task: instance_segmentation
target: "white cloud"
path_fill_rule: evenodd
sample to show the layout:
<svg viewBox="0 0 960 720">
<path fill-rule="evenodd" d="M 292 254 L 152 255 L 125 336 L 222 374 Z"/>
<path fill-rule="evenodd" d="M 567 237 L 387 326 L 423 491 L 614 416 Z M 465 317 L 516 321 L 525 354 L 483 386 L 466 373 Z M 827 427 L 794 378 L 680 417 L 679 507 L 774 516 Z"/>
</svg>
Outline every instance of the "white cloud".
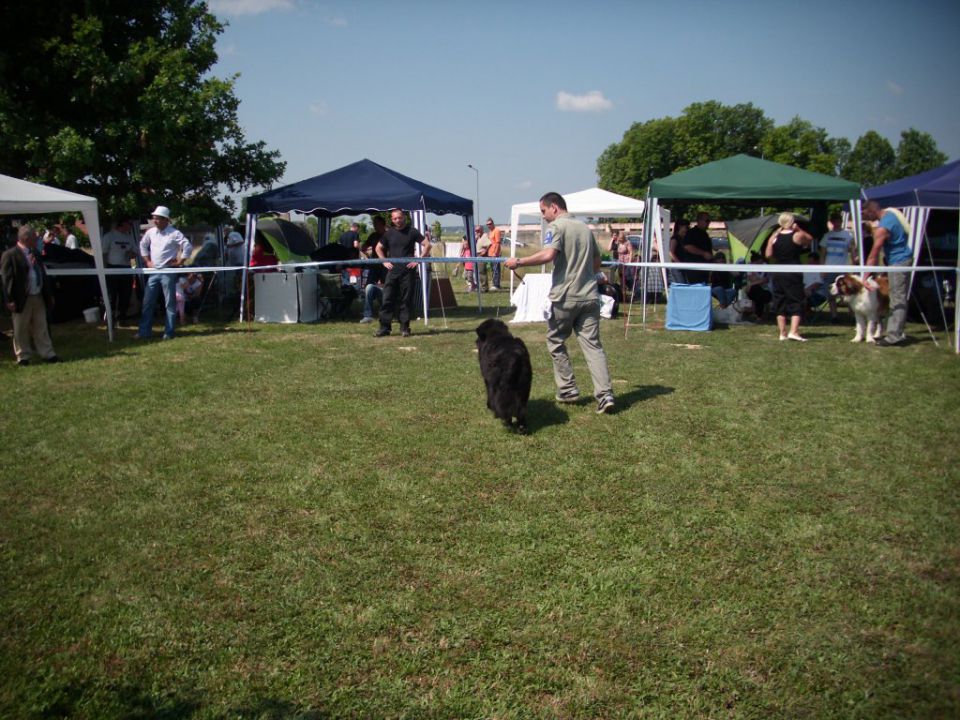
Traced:
<svg viewBox="0 0 960 720">
<path fill-rule="evenodd" d="M 310 104 L 308 108 L 311 114 L 318 116 L 322 116 L 326 115 L 328 111 L 328 107 L 326 103 L 322 101 L 318 102 L 319 103 Z"/>
<path fill-rule="evenodd" d="M 291 10 L 294 6 L 293 0 L 209 0 L 210 10 L 216 15 L 255 15 L 276 10 Z"/>
<path fill-rule="evenodd" d="M 533 186 L 533 182 L 530 180 L 525 180 L 517 184 L 517 189 L 528 189 Z"/>
<path fill-rule="evenodd" d="M 346 27 L 348 24 L 348 20 L 344 17 L 339 15 L 327 18 L 326 23 L 329 25 L 336 27 Z"/>
<path fill-rule="evenodd" d="M 600 112 L 609 110 L 613 108 L 613 103 L 604 96 L 601 91 L 595 90 L 582 95 L 574 95 L 565 91 L 558 92 L 556 98 L 556 106 L 558 110 L 566 112 Z"/>
<path fill-rule="evenodd" d="M 904 91 L 903 87 L 897 83 L 893 81 L 887 81 L 887 87 L 890 92 L 897 96 L 903 95 Z"/>
</svg>

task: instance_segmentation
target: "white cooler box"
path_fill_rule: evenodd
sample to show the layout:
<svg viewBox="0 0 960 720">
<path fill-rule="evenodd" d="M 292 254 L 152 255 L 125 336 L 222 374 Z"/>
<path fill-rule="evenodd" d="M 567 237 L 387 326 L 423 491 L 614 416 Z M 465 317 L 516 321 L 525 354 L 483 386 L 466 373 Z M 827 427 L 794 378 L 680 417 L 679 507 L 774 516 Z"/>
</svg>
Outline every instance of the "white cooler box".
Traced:
<svg viewBox="0 0 960 720">
<path fill-rule="evenodd" d="M 280 323 L 315 322 L 319 319 L 316 272 L 267 272 L 253 274 L 255 306 L 255 321 L 260 322 L 275 322 Z"/>
</svg>

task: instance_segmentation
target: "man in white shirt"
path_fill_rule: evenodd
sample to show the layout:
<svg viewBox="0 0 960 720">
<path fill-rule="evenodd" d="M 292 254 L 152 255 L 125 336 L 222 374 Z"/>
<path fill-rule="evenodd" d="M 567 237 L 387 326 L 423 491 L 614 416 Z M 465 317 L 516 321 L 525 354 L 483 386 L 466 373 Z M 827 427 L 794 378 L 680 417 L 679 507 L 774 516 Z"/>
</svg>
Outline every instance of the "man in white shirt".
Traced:
<svg viewBox="0 0 960 720">
<path fill-rule="evenodd" d="M 64 247 L 73 250 L 79 250 L 79 242 L 76 236 L 67 229 L 66 225 L 57 225 L 60 236 L 64 241 Z"/>
<path fill-rule="evenodd" d="M 160 269 L 180 267 L 192 252 L 192 247 L 188 239 L 170 224 L 170 210 L 164 206 L 158 206 L 151 215 L 155 226 L 147 230 L 140 242 L 140 253 L 147 268 Z M 165 302 L 165 324 L 164 339 L 172 339 L 177 316 L 176 301 L 176 286 L 178 277 L 176 273 L 150 274 L 147 278 L 143 304 L 143 310 L 136 339 L 145 339 L 152 336 L 152 324 L 155 306 L 158 296 L 162 290 Z"/>
<path fill-rule="evenodd" d="M 132 233 L 132 224 L 129 219 L 122 218 L 115 221 L 113 228 L 102 237 L 102 248 L 105 267 L 131 270 L 131 261 L 135 256 L 136 239 Z M 113 311 L 116 319 L 126 319 L 132 292 L 132 275 L 108 275 L 107 282 Z"/>
</svg>

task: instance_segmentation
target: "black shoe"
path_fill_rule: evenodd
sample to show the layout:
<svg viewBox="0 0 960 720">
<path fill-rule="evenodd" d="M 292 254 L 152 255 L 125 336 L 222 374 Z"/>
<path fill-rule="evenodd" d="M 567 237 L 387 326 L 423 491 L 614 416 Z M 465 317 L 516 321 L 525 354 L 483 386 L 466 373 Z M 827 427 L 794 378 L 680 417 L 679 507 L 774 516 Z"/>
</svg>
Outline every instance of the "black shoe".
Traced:
<svg viewBox="0 0 960 720">
<path fill-rule="evenodd" d="M 60 363 L 64 361 L 56 355 L 54 355 L 44 359 L 44 362 L 49 364 Z"/>
<path fill-rule="evenodd" d="M 17 365 L 20 367 L 26 367 L 30 365 L 30 360 L 28 359 L 22 359 L 17 361 Z"/>
<path fill-rule="evenodd" d="M 390 329 L 381 327 L 374 333 L 374 337 L 376 338 L 388 336 L 390 335 Z"/>
<path fill-rule="evenodd" d="M 410 329 L 408 328 L 402 328 L 401 332 L 401 336 L 405 338 L 411 336 L 412 334 Z"/>
</svg>

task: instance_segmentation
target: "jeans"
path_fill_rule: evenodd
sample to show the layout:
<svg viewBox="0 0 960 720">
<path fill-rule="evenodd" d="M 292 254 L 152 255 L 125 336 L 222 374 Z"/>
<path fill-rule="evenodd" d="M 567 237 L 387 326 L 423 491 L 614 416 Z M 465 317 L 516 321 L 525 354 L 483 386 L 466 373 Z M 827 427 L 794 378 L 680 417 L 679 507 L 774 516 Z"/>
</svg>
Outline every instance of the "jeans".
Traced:
<svg viewBox="0 0 960 720">
<path fill-rule="evenodd" d="M 492 274 L 492 286 L 499 288 L 501 280 L 501 272 L 502 266 L 499 262 L 493 265 Z"/>
<path fill-rule="evenodd" d="M 177 314 L 175 289 L 178 277 L 175 273 L 155 274 L 147 277 L 146 286 L 143 302 L 143 310 L 138 332 L 139 336 L 146 338 L 152 336 L 152 326 L 155 307 L 159 294 L 163 292 L 165 304 L 165 337 L 173 337 Z"/>
<path fill-rule="evenodd" d="M 715 286 L 711 288 L 711 293 L 721 306 L 725 307 L 731 304 L 737 297 L 737 291 L 733 288 Z"/>
<path fill-rule="evenodd" d="M 383 291 L 382 287 L 376 284 L 368 284 L 365 289 L 364 302 L 363 317 L 373 319 L 373 302 L 380 299 L 382 305 Z"/>
<path fill-rule="evenodd" d="M 886 340 L 890 342 L 902 342 L 906 337 L 904 330 L 906 324 L 910 278 L 911 273 L 889 273 L 889 293 L 890 315 L 887 321 L 886 332 Z M 900 267 L 908 267 L 912 266 L 912 260 L 907 260 L 900 263 L 894 263 L 893 266 Z"/>
</svg>

